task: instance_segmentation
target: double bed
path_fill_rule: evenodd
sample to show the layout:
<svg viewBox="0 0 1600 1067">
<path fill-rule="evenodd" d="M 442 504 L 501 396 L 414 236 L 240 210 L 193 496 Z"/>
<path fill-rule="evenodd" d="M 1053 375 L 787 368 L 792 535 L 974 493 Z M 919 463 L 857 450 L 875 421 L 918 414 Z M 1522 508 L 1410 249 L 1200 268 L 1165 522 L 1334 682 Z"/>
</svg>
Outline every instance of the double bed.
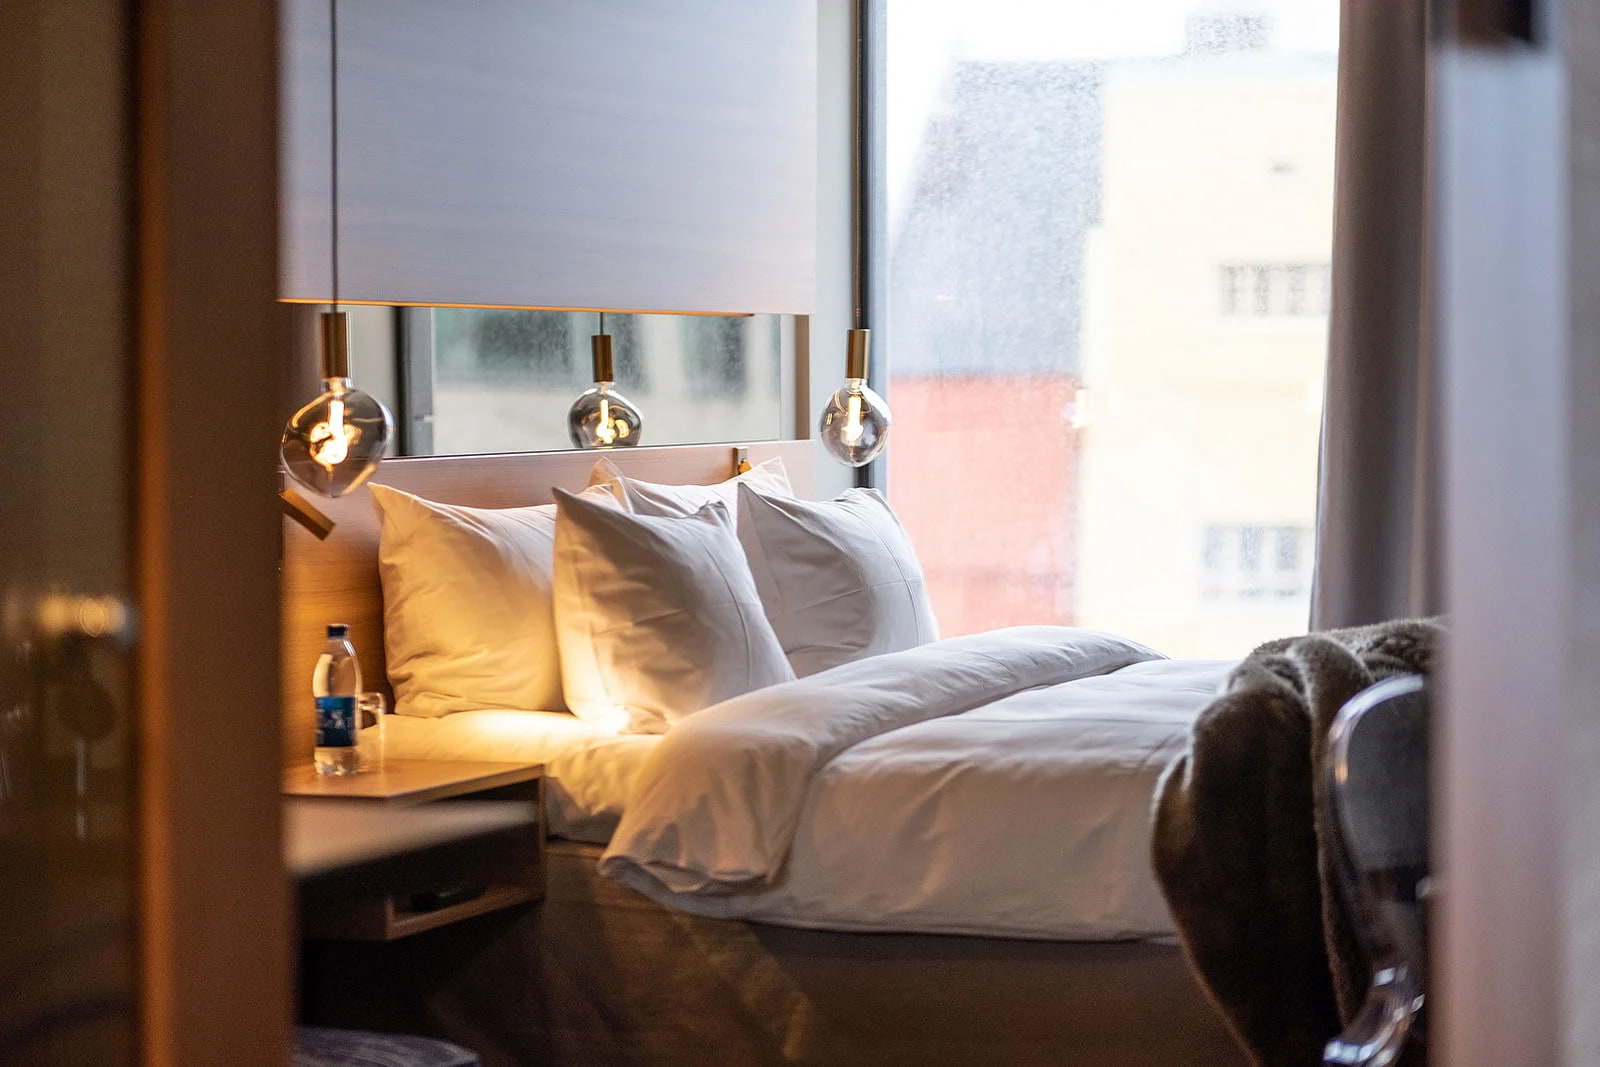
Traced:
<svg viewBox="0 0 1600 1067">
<path fill-rule="evenodd" d="M 864 1063 L 935 1062 L 1163 1064 L 1240 1062 L 1239 1055 L 1187 971 L 1149 867 L 1149 805 L 1156 781 L 1231 663 L 1173 660 L 1118 636 L 1058 627 L 1028 627 L 957 638 L 869 658 L 729 699 L 658 734 L 622 734 L 564 713 L 485 709 L 431 717 L 390 716 L 386 741 L 391 757 L 537 761 L 545 764 L 549 870 L 546 901 L 529 913 L 486 920 L 473 938 L 411 940 L 359 949 L 385 978 L 352 990 L 335 981 L 308 990 L 308 1001 L 337 1000 L 349 1023 L 431 1030 L 479 1049 L 490 1063 Z M 384 677 L 375 522 L 361 497 L 334 502 L 339 530 L 327 542 L 285 532 L 285 693 L 296 694 L 304 631 L 338 613 L 352 620 L 368 677 Z M 435 500 L 494 508 L 546 502 L 550 486 L 579 486 L 592 457 L 568 454 L 392 461 L 379 480 Z M 667 482 L 713 482 L 727 476 L 731 449 L 701 446 L 613 456 L 626 472 Z M 804 476 L 810 444 L 764 445 Z M 302 710 L 285 702 L 291 754 L 310 733 Z M 447 975 L 421 990 L 406 975 Z"/>
</svg>

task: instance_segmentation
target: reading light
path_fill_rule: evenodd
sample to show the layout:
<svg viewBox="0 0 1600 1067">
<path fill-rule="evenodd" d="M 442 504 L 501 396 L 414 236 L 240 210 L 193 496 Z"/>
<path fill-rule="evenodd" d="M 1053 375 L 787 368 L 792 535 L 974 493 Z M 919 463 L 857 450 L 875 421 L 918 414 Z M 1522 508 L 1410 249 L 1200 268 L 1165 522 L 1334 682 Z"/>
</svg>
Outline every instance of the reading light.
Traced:
<svg viewBox="0 0 1600 1067">
<path fill-rule="evenodd" d="M 615 380 L 614 367 L 613 337 L 604 332 L 604 313 L 600 317 L 600 332 L 591 337 L 591 342 L 595 385 L 578 396 L 567 413 L 570 440 L 575 447 L 588 449 L 638 446 L 642 433 L 642 416 L 637 406 L 612 388 Z"/>
<path fill-rule="evenodd" d="M 284 515 L 297 523 L 319 540 L 325 540 L 332 532 L 337 525 L 334 521 L 293 488 L 285 487 L 279 490 L 280 507 Z"/>
<path fill-rule="evenodd" d="M 849 335 L 845 386 L 834 393 L 822 412 L 818 426 L 819 438 L 832 456 L 843 464 L 854 467 L 865 466 L 886 448 L 891 419 L 889 408 L 883 398 L 866 385 L 870 332 L 866 329 L 850 329 Z"/>
</svg>

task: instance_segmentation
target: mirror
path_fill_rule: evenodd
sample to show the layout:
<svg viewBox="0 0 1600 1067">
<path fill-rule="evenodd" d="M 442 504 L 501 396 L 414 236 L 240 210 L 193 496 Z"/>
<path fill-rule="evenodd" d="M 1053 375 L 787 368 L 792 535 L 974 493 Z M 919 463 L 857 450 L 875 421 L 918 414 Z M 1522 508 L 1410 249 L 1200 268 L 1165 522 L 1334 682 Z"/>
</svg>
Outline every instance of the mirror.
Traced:
<svg viewBox="0 0 1600 1067">
<path fill-rule="evenodd" d="M 414 456 L 472 454 L 571 449 L 566 416 L 573 399 L 593 385 L 590 336 L 600 332 L 602 316 L 597 312 L 447 308 L 350 307 L 352 371 L 360 386 L 389 405 L 399 430 L 394 454 Z M 636 405 L 644 415 L 640 444 L 647 446 L 774 440 L 784 436 L 784 382 L 793 365 L 794 317 L 786 315 L 729 316 L 604 313 L 604 330 L 612 336 L 617 390 Z"/>
</svg>

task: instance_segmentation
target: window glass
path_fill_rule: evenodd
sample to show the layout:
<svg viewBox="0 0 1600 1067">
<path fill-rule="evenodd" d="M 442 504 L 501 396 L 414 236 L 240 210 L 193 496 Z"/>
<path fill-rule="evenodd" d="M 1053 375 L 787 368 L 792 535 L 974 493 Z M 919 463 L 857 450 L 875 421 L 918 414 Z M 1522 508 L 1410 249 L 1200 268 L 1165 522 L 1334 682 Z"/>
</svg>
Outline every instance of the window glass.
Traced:
<svg viewBox="0 0 1600 1067">
<path fill-rule="evenodd" d="M 573 399 L 593 384 L 590 337 L 601 329 L 601 316 L 591 312 L 492 310 L 441 308 L 408 313 L 408 329 L 427 331 L 431 343 L 409 345 L 400 416 L 412 420 L 425 419 L 426 431 L 411 433 L 407 450 L 413 454 L 462 454 L 570 448 L 565 415 Z M 643 412 L 642 445 L 663 445 L 776 439 L 781 433 L 781 377 L 785 350 L 792 342 L 791 316 L 604 315 L 604 330 L 613 336 L 615 388 Z"/>
<path fill-rule="evenodd" d="M 1219 525 L 1205 526 L 1200 592 L 1205 601 L 1249 601 L 1269 598 L 1303 603 L 1309 595 L 1311 556 L 1305 549 L 1313 536 L 1309 527 Z"/>
<path fill-rule="evenodd" d="M 885 485 L 919 548 L 943 631 L 956 634 L 1015 624 L 1053 622 L 1117 630 L 1173 655 L 1234 657 L 1267 638 L 1303 631 L 1307 623 L 1321 397 L 1330 281 L 1337 0 L 1131 0 L 1123 4 L 1045 4 L 1025 0 L 881 0 L 886 75 L 874 111 L 884 158 L 874 202 L 881 205 L 880 382 L 897 418 Z"/>
<path fill-rule="evenodd" d="M 1257 317 L 1304 316 L 1326 319 L 1329 309 L 1331 266 L 1327 264 L 1287 263 L 1283 264 L 1227 264 L 1220 268 L 1223 314 L 1229 316 L 1249 315 Z"/>
</svg>

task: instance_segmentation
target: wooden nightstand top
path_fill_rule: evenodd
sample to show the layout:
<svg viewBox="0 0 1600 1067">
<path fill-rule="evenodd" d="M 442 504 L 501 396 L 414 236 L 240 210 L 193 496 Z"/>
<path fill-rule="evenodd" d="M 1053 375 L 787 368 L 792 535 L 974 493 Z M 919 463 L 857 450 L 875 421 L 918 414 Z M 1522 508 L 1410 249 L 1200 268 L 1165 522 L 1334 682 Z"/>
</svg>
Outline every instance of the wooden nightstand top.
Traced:
<svg viewBox="0 0 1600 1067">
<path fill-rule="evenodd" d="M 347 776 L 319 776 L 309 763 L 290 768 L 284 775 L 283 792 L 289 796 L 363 800 L 398 806 L 408 806 L 472 794 L 540 779 L 543 774 L 543 765 L 522 763 L 401 759 L 387 760 L 382 770 Z"/>
<path fill-rule="evenodd" d="M 375 861 L 503 831 L 525 827 L 537 833 L 537 816 L 526 803 L 506 801 L 471 801 L 434 806 L 423 810 L 406 812 L 403 817 L 387 806 L 337 803 L 327 800 L 296 798 L 284 802 L 284 860 L 289 872 L 297 878 L 309 878 Z"/>
</svg>

